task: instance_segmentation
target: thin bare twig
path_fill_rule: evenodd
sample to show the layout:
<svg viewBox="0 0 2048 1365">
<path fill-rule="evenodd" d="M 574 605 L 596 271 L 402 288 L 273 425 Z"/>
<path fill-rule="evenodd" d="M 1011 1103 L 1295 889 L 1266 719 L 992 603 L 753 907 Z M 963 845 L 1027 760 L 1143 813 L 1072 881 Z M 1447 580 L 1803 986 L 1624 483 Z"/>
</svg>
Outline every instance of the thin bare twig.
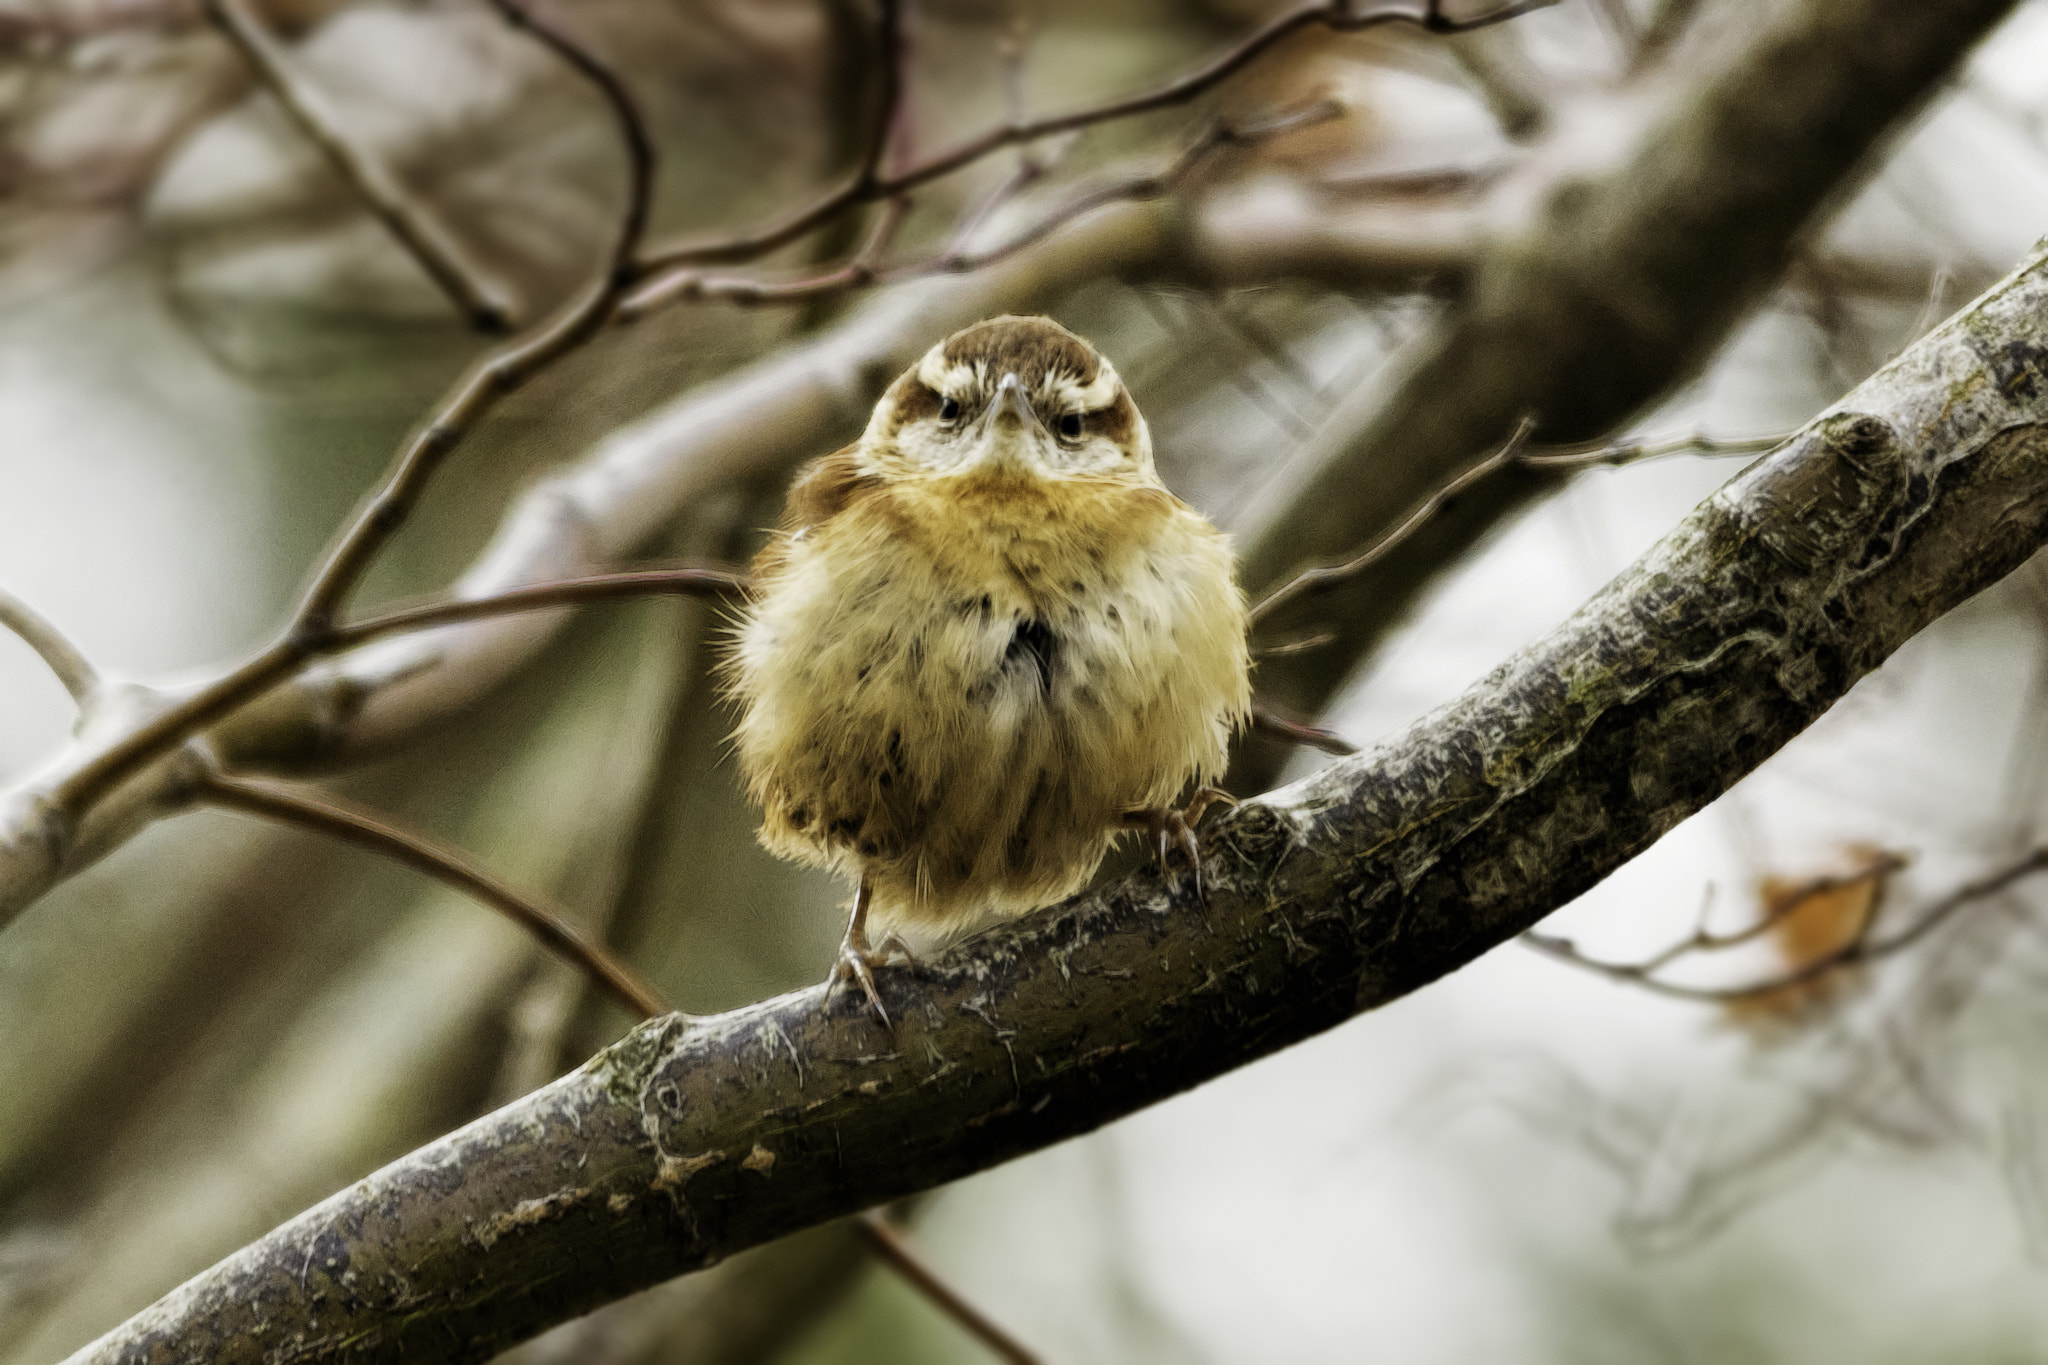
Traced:
<svg viewBox="0 0 2048 1365">
<path fill-rule="evenodd" d="M 155 717 L 78 768 L 49 794 L 55 812 L 77 814 L 136 772 L 277 682 L 331 645 L 338 610 L 378 551 L 406 520 L 433 473 L 498 401 L 586 341 L 605 325 L 630 278 L 651 203 L 656 154 L 648 127 L 619 77 L 591 54 L 512 0 L 488 0 L 511 25 L 528 31 L 586 78 L 604 98 L 618 126 L 628 161 L 627 190 L 616 234 L 600 274 L 582 296 L 534 334 L 506 346 L 469 370 L 442 402 L 433 418 L 409 441 L 375 495 L 364 506 L 320 566 L 283 637 L 243 665 Z"/>
<path fill-rule="evenodd" d="M 659 308 L 678 301 L 719 301 L 743 305 L 789 304 L 932 275 L 969 273 L 988 267 L 1028 249 L 1080 217 L 1113 204 L 1151 200 L 1172 193 L 1207 159 L 1225 148 L 1242 147 L 1338 116 L 1342 108 L 1328 99 L 1307 108 L 1247 126 L 1217 125 L 1189 144 L 1170 164 L 1158 170 L 1112 181 L 1080 193 L 999 244 L 979 250 L 970 249 L 959 235 L 945 251 L 885 268 L 876 262 L 909 205 L 908 195 L 892 198 L 865 245 L 846 264 L 813 276 L 781 281 L 766 281 L 747 276 L 710 275 L 696 270 L 675 270 L 635 290 L 621 302 L 616 315 L 621 322 L 632 322 Z"/>
<path fill-rule="evenodd" d="M 32 649 L 80 707 L 87 704 L 99 686 L 99 676 L 92 664 L 59 629 L 20 598 L 5 588 L 0 586 L 0 627 L 11 631 Z"/>
<path fill-rule="evenodd" d="M 1490 455 L 1438 488 L 1401 521 L 1346 561 L 1302 571 L 1254 605 L 1249 618 L 1255 627 L 1295 600 L 1327 592 L 1369 569 L 1440 513 L 1451 500 L 1485 478 L 1510 467 L 1555 470 L 1624 465 L 1691 451 L 1712 457 L 1762 453 L 1784 442 L 1784 435 L 1718 441 L 1700 434 L 1659 443 L 1589 443 L 1530 450 L 1526 442 L 1536 423 L 1526 416 L 1505 442 Z"/>
<path fill-rule="evenodd" d="M 336 628 L 325 649 L 334 653 L 388 636 L 425 628 L 603 600 L 617 600 L 649 596 L 745 596 L 750 590 L 746 576 L 729 570 L 700 567 L 634 570 L 536 584 L 487 597 L 438 601 L 386 611 Z"/>
<path fill-rule="evenodd" d="M 855 1220 L 872 1250 L 900 1275 L 937 1304 L 992 1351 L 1012 1365 L 1040 1365 L 1038 1357 L 947 1285 L 928 1265 L 881 1210 L 869 1210 Z"/>
<path fill-rule="evenodd" d="M 600 944 L 591 941 L 561 915 L 519 893 L 454 850 L 343 805 L 294 793 L 269 783 L 209 773 L 200 779 L 197 795 L 206 803 L 301 827 L 376 852 L 448 884 L 499 911 L 537 939 L 545 947 L 574 966 L 639 1018 L 651 1018 L 672 1012 L 652 986 Z"/>
<path fill-rule="evenodd" d="M 1248 619 L 1253 627 L 1296 598 L 1324 593 L 1365 571 L 1434 517 L 1450 500 L 1480 480 L 1515 463 L 1535 426 L 1534 418 L 1524 417 L 1504 444 L 1487 457 L 1430 494 L 1409 516 L 1343 563 L 1306 569 L 1253 606 Z"/>
<path fill-rule="evenodd" d="M 1690 1000 L 1723 1003 L 1753 1000 L 1804 984 L 1853 966 L 1867 964 L 1912 946 L 1965 908 L 2004 891 L 2025 878 L 2048 869 L 2048 847 L 2037 847 L 1991 875 L 1964 884 L 1921 912 L 1907 926 L 1885 937 L 1876 934 L 1876 915 L 1870 916 L 1839 946 L 1777 976 L 1735 986 L 1704 986 L 1671 981 L 1657 973 L 1688 953 L 1734 946 L 1761 936 L 1798 909 L 1812 895 L 1851 886 L 1873 877 L 1884 877 L 1903 865 L 1903 860 L 1891 854 L 1877 864 L 1846 875 L 1814 879 L 1789 892 L 1779 908 L 1736 933 L 1716 936 L 1700 932 L 1640 963 L 1615 963 L 1589 957 L 1569 940 L 1528 930 L 1521 937 L 1529 946 L 1563 962 L 1664 995 Z"/>
<path fill-rule="evenodd" d="M 379 160 L 353 141 L 316 91 L 298 79 L 276 39 L 244 0 L 202 0 L 208 17 L 240 50 L 277 101 L 362 201 L 478 330 L 497 335 L 516 325 L 518 310 L 511 290 L 474 260 L 433 210 L 409 192 Z"/>
<path fill-rule="evenodd" d="M 802 208 L 759 230 L 722 239 L 689 241 L 650 250 L 640 261 L 646 275 L 679 267 L 730 264 L 754 260 L 802 238 L 853 207 L 898 195 L 946 176 L 1007 147 L 1025 145 L 1053 136 L 1190 102 L 1224 82 L 1295 32 L 1316 25 L 1345 34 L 1387 23 L 1410 23 L 1436 34 L 1464 33 L 1497 24 L 1554 4 L 1557 0 L 1512 0 L 1498 9 L 1465 21 L 1445 16 L 1440 0 L 1430 0 L 1420 9 L 1396 7 L 1359 11 L 1350 0 L 1327 0 L 1298 8 L 1274 18 L 1201 67 L 1151 89 L 1057 115 L 1012 120 L 901 171 L 882 175 L 872 157 L 853 175 Z"/>
</svg>

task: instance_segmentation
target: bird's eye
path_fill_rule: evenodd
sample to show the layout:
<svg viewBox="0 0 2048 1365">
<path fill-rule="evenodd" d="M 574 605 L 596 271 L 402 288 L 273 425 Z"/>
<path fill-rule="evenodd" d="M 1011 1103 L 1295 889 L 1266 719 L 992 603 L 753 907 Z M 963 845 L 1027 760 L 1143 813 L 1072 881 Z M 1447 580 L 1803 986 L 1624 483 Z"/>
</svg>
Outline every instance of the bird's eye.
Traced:
<svg viewBox="0 0 2048 1365">
<path fill-rule="evenodd" d="M 951 397 L 944 397 L 939 408 L 939 415 L 942 420 L 949 421 L 957 419 L 960 414 L 961 407 L 958 401 Z"/>
<path fill-rule="evenodd" d="M 1080 413 L 1067 413 L 1060 418 L 1058 424 L 1059 435 L 1067 439 L 1077 439 L 1083 433 L 1084 419 Z"/>
</svg>

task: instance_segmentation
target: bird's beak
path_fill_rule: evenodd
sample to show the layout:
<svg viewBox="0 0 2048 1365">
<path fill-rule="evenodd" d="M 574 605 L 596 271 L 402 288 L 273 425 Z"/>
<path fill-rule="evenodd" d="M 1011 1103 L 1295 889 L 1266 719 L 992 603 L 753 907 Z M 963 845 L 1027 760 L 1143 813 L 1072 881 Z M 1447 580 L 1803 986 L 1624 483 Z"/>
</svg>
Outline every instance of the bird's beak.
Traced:
<svg viewBox="0 0 2048 1365">
<path fill-rule="evenodd" d="M 1013 372 L 1004 375 L 989 409 L 992 423 L 997 427 L 1019 432 L 1043 429 L 1018 376 Z"/>
</svg>

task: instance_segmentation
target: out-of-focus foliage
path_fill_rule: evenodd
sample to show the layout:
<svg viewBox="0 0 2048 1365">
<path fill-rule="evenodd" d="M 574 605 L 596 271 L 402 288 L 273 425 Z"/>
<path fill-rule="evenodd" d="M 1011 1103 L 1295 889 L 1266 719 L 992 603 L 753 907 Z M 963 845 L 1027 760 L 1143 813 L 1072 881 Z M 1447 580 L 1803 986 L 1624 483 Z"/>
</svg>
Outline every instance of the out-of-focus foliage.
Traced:
<svg viewBox="0 0 2048 1365">
<path fill-rule="evenodd" d="M 1409 1001 L 1106 1131 L 941 1192 L 917 1211 L 922 1242 L 972 1296 L 1057 1362 L 1243 1360 L 1559 1360 L 2021 1360 L 2048 1329 L 2048 1114 L 2043 893 L 2024 889 L 1978 910 L 1784 1028 L 1761 1030 L 1507 949 Z M 0 9 L 0 578 L 62 624 L 108 670 L 150 675 L 208 663 L 265 637 L 326 539 L 436 392 L 481 346 L 187 4 L 55 0 Z M 353 853 L 207 814 L 161 826 L 0 933 L 0 1362 L 54 1360 L 256 1234 L 393 1156 L 576 1063 L 627 1022 L 485 911 Z M 727 720 L 704 669 L 720 629 L 714 609 L 659 601 L 587 615 L 511 687 L 431 739 L 336 781 L 578 912 L 690 1010 L 717 1010 L 816 979 L 828 963 L 840 890 L 761 855 L 721 754 Z M 1708 884 L 1723 924 L 1753 913 L 1768 881 L 1825 869 L 1857 845 L 1911 852 L 1887 903 L 1922 901 L 2041 840 L 2048 587 L 2031 568 L 1927 633 L 1783 756 L 1559 918 L 1590 952 L 1635 959 L 1684 934 Z M 2035 0 L 1998 32 L 1702 378 L 1642 427 L 1748 435 L 1803 421 L 2003 269 L 2048 222 L 2048 6 Z M 475 5 L 272 3 L 264 11 L 352 128 L 535 305 L 579 281 L 605 236 L 620 177 L 608 125 L 585 89 Z M 848 164 L 864 117 L 866 9 L 850 0 L 602 0 L 555 11 L 621 67 L 659 132 L 664 231 L 753 223 Z M 1352 387 L 1391 382 L 1438 301 L 1292 287 L 1213 296 L 1101 281 L 1058 310 L 1115 358 L 1143 404 L 1170 484 L 1224 521 Z M 1576 0 L 1447 50 L 1404 38 L 1302 41 L 1227 92 L 1236 112 L 1304 85 L 1346 97 L 1345 119 L 1274 148 L 1275 164 L 1344 186 L 1423 173 L 1482 183 L 1527 143 L 1520 117 L 1554 103 L 1592 122 L 1650 16 L 1640 5 Z M 1462 563 L 1362 673 L 1328 723 L 1358 741 L 1400 726 L 1557 621 L 1731 471 L 1706 462 L 1587 473 Z M 530 480 L 684 389 L 845 315 L 841 303 L 776 312 L 678 308 L 600 340 L 513 401 L 451 469 L 369 585 L 373 597 L 424 590 L 455 575 Z M 522 1353 L 539 1360 L 964 1361 L 977 1349 L 828 1228 L 570 1326 Z M 934 147 L 1024 105 L 1058 108 L 1174 71 L 1272 5 L 1120 0 L 1022 6 L 929 0 L 914 9 L 914 137 Z M 32 767 L 69 723 L 60 690 L 0 639 L 0 768 Z M 779 488 L 738 485 L 681 519 L 663 552 L 740 560 L 775 516 Z M 1152 117 L 1083 138 L 1056 174 L 1169 151 L 1185 117 Z M 935 243 L 1007 160 L 921 202 L 906 239 Z M 1695 21 L 1740 23 L 1740 0 L 1708 2 Z M 1771 971 L 1768 940 L 1730 972 Z"/>
</svg>

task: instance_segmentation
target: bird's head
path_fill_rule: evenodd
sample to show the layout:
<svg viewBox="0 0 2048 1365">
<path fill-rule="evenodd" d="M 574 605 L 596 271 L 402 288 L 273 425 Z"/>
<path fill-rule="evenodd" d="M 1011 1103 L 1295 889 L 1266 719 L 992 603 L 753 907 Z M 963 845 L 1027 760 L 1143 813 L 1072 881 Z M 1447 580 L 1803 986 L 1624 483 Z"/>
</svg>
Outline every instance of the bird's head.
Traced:
<svg viewBox="0 0 2048 1365">
<path fill-rule="evenodd" d="M 1048 318 L 1005 316 L 972 325 L 937 344 L 892 385 L 878 404 L 862 441 L 863 463 L 883 477 L 947 477 L 983 473 L 1049 480 L 1077 480 L 1156 485 L 1147 426 L 1112 365 L 1088 343 Z"/>
</svg>

